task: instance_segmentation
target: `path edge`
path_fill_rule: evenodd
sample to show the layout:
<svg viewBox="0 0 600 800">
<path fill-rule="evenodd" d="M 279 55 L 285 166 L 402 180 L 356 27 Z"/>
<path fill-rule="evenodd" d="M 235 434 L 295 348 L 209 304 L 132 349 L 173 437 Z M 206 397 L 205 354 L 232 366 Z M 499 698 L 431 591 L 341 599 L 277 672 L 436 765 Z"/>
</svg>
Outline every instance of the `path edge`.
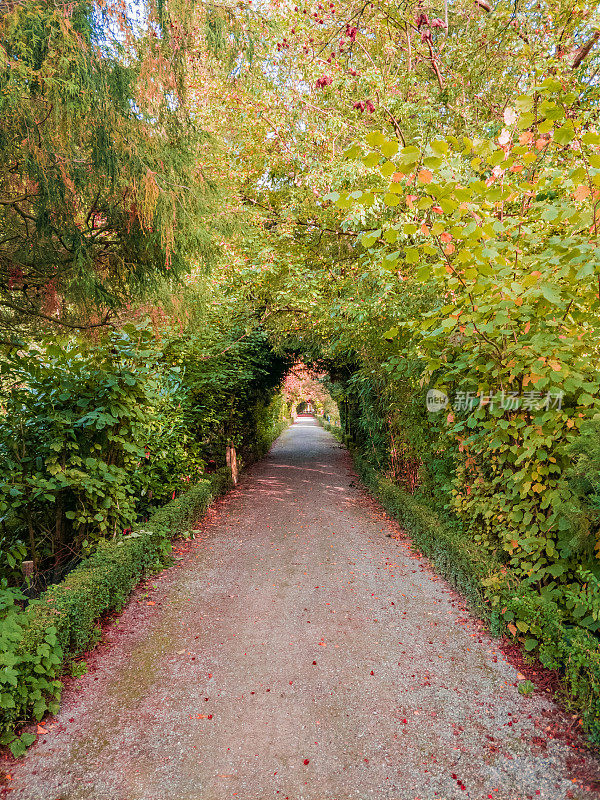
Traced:
<svg viewBox="0 0 600 800">
<path fill-rule="evenodd" d="M 509 580 L 497 581 L 506 571 L 501 561 L 484 552 L 448 523 L 438 511 L 422 502 L 378 472 L 366 461 L 343 430 L 317 417 L 318 422 L 350 451 L 357 473 L 367 490 L 383 507 L 387 513 L 405 528 L 411 540 L 430 561 L 436 572 L 447 580 L 461 595 L 472 613 L 485 624 L 492 636 L 505 638 L 510 647 L 519 647 L 520 669 L 529 673 L 533 682 L 542 673 L 556 672 L 559 693 L 553 699 L 566 710 L 577 713 L 579 725 L 589 747 L 600 753 L 600 647 L 598 639 L 584 629 L 575 629 L 562 623 L 557 605 L 521 585 L 510 585 Z M 527 650 L 526 641 L 533 636 L 532 629 L 541 644 L 532 652 Z M 524 623 L 513 633 L 505 616 Z"/>
<path fill-rule="evenodd" d="M 106 613 L 122 610 L 139 582 L 149 575 L 158 573 L 170 565 L 171 542 L 185 534 L 188 528 L 204 516 L 213 502 L 234 487 L 230 469 L 225 467 L 200 481 L 181 495 L 155 511 L 147 522 L 136 524 L 130 533 L 100 542 L 96 551 L 73 570 L 59 583 L 52 586 L 23 610 L 16 609 L 3 620 L 0 632 L 0 677 L 8 679 L 2 681 L 0 700 L 0 745 L 8 747 L 14 757 L 20 757 L 37 738 L 37 734 L 21 728 L 31 722 L 40 722 L 48 713 L 55 714 L 59 708 L 62 686 L 60 678 L 79 655 L 97 644 L 100 636 L 99 622 Z"/>
</svg>

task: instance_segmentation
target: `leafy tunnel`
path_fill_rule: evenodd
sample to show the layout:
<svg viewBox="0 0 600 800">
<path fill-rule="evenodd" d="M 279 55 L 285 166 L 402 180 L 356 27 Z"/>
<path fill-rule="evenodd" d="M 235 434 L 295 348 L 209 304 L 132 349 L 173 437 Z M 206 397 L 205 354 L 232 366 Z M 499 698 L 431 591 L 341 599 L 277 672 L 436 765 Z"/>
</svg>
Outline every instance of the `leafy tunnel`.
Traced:
<svg viewBox="0 0 600 800">
<path fill-rule="evenodd" d="M 598 384 L 600 245 L 599 12 L 593 3 L 462 0 L 295 2 L 205 4 L 187 0 L 48 3 L 43 0 L 9 0 L 0 11 L 0 630 L 15 671 L 1 696 L 3 742 L 19 753 L 26 747 L 18 726 L 55 708 L 64 663 L 93 639 L 97 618 L 110 607 L 109 590 L 76 614 L 63 596 L 64 627 L 58 632 L 36 604 L 95 564 L 122 604 L 141 575 L 165 562 L 170 544 L 231 480 L 232 447 L 242 468 L 260 459 L 304 402 L 350 448 L 363 479 L 494 629 L 559 676 L 593 741 L 600 742 L 600 402 Z"/>
</svg>

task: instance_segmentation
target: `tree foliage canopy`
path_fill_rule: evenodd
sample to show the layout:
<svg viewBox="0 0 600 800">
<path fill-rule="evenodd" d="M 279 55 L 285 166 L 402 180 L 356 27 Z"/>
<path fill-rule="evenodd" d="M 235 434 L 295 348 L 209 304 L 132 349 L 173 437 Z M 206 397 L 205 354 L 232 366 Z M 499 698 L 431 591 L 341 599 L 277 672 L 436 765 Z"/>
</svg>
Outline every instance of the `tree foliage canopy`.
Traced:
<svg viewBox="0 0 600 800">
<path fill-rule="evenodd" d="M 161 5 L 144 5 L 144 19 L 137 22 L 127 4 L 79 2 L 69 4 L 16 0 L 3 5 L 0 19 L 0 326 L 11 329 L 34 318 L 57 322 L 65 329 L 105 324 L 117 311 L 160 280 L 186 272 L 192 259 L 214 254 L 217 244 L 208 232 L 212 182 L 203 172 L 208 138 L 186 109 L 183 78 L 189 36 Z"/>
</svg>

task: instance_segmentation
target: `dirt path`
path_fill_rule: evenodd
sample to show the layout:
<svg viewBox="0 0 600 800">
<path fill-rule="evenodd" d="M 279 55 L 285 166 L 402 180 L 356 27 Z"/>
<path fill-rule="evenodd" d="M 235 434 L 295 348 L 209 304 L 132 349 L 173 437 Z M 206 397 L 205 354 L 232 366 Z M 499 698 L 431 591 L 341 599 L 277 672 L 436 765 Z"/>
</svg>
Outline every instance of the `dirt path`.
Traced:
<svg viewBox="0 0 600 800">
<path fill-rule="evenodd" d="M 484 800 L 590 799 L 600 797 L 582 786 L 597 767 L 593 759 L 549 732 L 560 729 L 565 717 L 543 696 L 523 697 L 517 691 L 517 675 L 496 645 L 465 612 L 456 594 L 411 552 L 408 541 L 386 537 L 399 531 L 357 485 L 348 455 L 326 431 L 306 419 L 287 430 L 270 453 L 214 511 L 197 540 L 181 548 L 179 563 L 138 591 L 116 624 L 107 629 L 107 644 L 91 654 L 89 673 L 67 687 L 61 712 L 13 773 L 11 800 L 351 800 L 430 800 L 434 798 Z"/>
</svg>

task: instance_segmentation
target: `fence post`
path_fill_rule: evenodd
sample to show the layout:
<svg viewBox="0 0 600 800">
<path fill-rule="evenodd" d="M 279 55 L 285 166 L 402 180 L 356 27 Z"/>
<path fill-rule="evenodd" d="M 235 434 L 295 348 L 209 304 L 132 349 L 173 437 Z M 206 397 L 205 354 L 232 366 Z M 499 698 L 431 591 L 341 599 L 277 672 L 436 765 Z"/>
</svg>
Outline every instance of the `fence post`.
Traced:
<svg viewBox="0 0 600 800">
<path fill-rule="evenodd" d="M 234 485 L 237 485 L 238 479 L 237 454 L 236 453 L 235 448 L 232 444 L 228 444 L 226 451 L 226 465 L 230 468 L 231 472 L 232 478 Z"/>
</svg>

